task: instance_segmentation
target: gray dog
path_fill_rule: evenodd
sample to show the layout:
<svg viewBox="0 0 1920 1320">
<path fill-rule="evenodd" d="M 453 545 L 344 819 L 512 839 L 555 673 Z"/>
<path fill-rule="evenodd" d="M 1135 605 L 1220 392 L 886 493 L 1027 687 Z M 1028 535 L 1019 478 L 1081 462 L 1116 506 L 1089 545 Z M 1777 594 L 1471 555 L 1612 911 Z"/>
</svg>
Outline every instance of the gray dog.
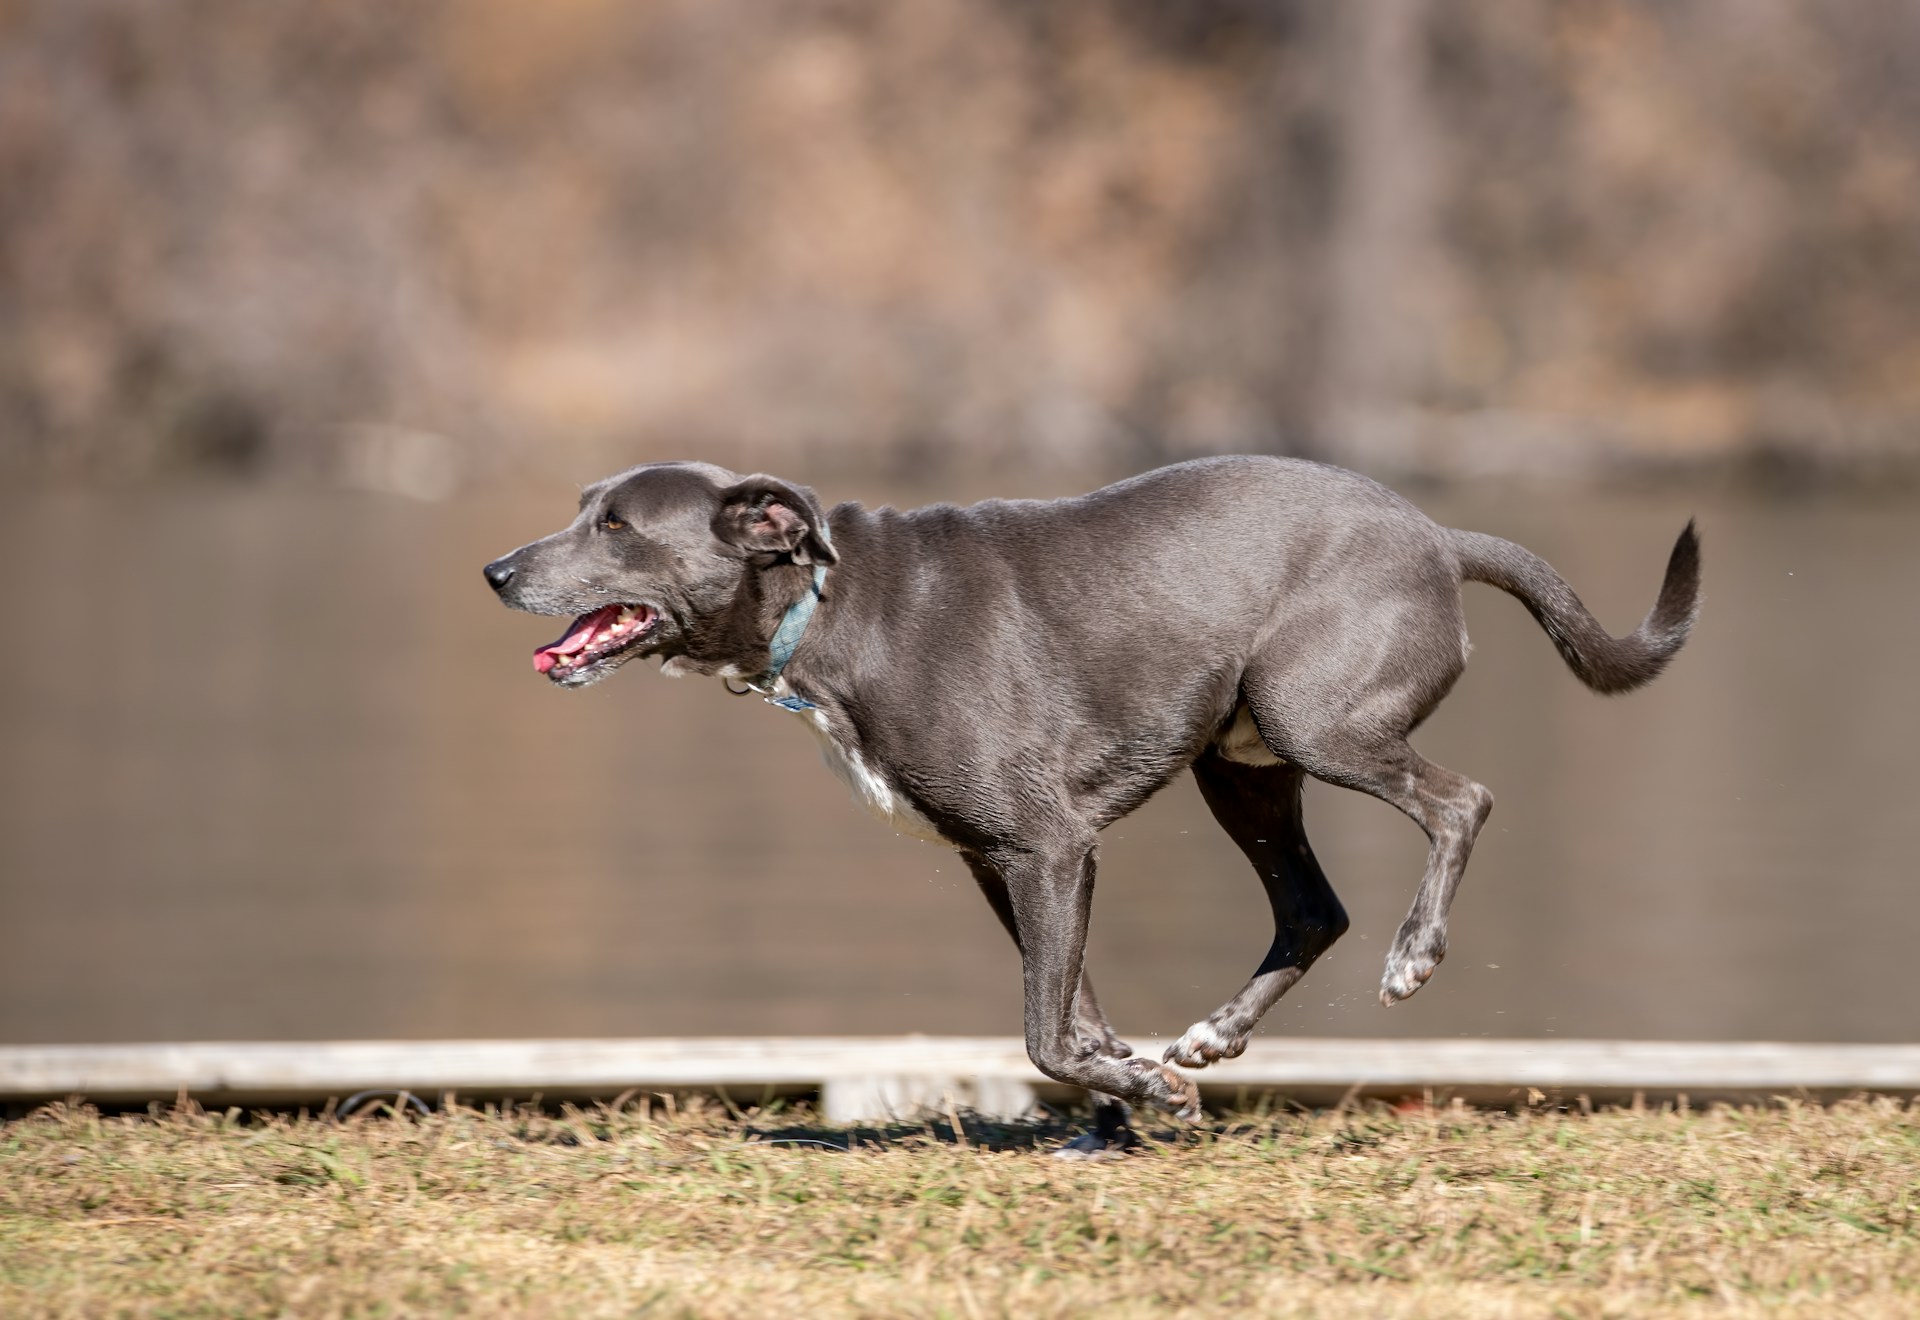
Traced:
<svg viewBox="0 0 1920 1320">
<path fill-rule="evenodd" d="M 488 564 L 485 577 L 506 605 L 539 614 L 578 616 L 562 638 L 534 653 L 535 668 L 561 687 L 587 686 L 636 656 L 661 656 L 665 672 L 719 676 L 801 716 L 820 738 L 827 763 L 882 817 L 958 851 L 1022 954 L 1026 1048 L 1042 1073 L 1096 1094 L 1096 1129 L 1073 1146 L 1086 1152 L 1128 1143 L 1128 1101 L 1198 1115 L 1197 1085 L 1166 1063 L 1196 1068 L 1241 1054 L 1261 1016 L 1347 928 L 1347 916 L 1307 844 L 1300 808 L 1304 775 L 1371 794 L 1407 813 L 1431 839 L 1425 873 L 1387 957 L 1380 995 L 1388 1005 L 1414 994 L 1445 956 L 1447 911 L 1493 797 L 1486 787 L 1422 758 L 1406 741 L 1462 673 L 1469 649 L 1459 590 L 1464 579 L 1495 585 L 1522 600 L 1581 681 L 1603 694 L 1629 691 L 1655 678 L 1686 639 L 1699 605 L 1699 547 L 1691 522 L 1677 539 L 1655 607 L 1629 637 L 1611 638 L 1549 564 L 1511 541 L 1439 526 L 1391 490 L 1349 471 L 1297 460 L 1233 456 L 1166 467 L 1073 499 L 871 510 L 850 502 L 826 511 L 808 487 L 692 462 L 645 465 L 587 487 L 571 525 Z M 1082 966 L 1099 833 L 1190 766 L 1211 812 L 1253 864 L 1275 917 L 1273 945 L 1244 988 L 1165 1050 L 1164 1063 L 1134 1057 L 1106 1022 Z"/>
</svg>

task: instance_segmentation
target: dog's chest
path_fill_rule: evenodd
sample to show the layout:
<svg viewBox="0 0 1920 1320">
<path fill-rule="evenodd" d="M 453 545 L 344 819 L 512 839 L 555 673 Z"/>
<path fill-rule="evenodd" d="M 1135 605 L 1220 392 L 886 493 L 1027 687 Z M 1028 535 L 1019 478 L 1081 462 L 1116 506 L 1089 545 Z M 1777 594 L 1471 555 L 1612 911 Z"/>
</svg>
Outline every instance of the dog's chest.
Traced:
<svg viewBox="0 0 1920 1320">
<path fill-rule="evenodd" d="M 865 761 L 854 748 L 844 743 L 836 736 L 825 711 L 815 707 L 798 712 L 820 743 L 822 758 L 827 766 L 850 790 L 856 801 L 877 817 L 890 823 L 901 832 L 926 841 L 951 846 L 928 819 L 876 769 Z M 775 686 L 777 695 L 786 695 L 788 690 L 783 680 Z"/>
</svg>

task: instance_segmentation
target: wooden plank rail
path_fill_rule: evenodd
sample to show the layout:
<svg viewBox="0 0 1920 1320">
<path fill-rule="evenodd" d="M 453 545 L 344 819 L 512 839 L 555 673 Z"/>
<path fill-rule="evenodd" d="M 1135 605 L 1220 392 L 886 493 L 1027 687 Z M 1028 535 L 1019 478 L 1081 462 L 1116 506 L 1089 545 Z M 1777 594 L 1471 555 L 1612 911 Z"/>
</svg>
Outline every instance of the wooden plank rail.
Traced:
<svg viewBox="0 0 1920 1320">
<path fill-rule="evenodd" d="M 1064 1100 L 1075 1094 L 1034 1071 L 1018 1039 L 904 1037 L 203 1043 L 0 1047 L 0 1101 L 16 1106 L 74 1096 L 112 1105 L 171 1099 L 184 1092 L 206 1106 L 320 1104 L 364 1090 L 406 1090 L 421 1097 L 612 1098 L 624 1092 L 725 1092 L 747 1104 L 768 1096 L 819 1095 L 828 1119 L 854 1121 L 899 1117 L 951 1104 L 995 1117 L 1026 1113 L 1037 1099 Z M 1232 1105 L 1270 1094 L 1315 1107 L 1353 1098 L 1457 1097 L 1476 1104 L 1524 1104 L 1535 1091 L 1556 1100 L 1744 1101 L 1794 1096 L 1823 1101 L 1860 1093 L 1920 1095 L 1920 1045 L 1540 1040 L 1364 1040 L 1268 1038 L 1257 1041 L 1242 1058 L 1195 1074 L 1209 1103 Z"/>
</svg>

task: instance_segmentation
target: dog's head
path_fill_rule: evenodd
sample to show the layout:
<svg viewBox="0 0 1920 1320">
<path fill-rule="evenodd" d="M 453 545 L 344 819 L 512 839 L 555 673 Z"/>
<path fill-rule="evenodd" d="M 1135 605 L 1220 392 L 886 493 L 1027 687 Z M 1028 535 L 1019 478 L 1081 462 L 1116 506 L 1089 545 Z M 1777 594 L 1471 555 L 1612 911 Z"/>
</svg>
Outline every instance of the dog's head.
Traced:
<svg viewBox="0 0 1920 1320">
<path fill-rule="evenodd" d="M 705 463 L 646 464 L 586 487 L 574 521 L 563 530 L 521 547 L 485 566 L 485 577 L 508 606 L 542 615 L 577 616 L 562 638 L 535 651 L 534 668 L 562 687 L 586 687 L 636 656 L 660 655 L 669 671 L 746 676 L 765 669 L 770 640 L 784 611 L 810 589 L 814 566 L 836 563 L 819 503 L 812 490 L 763 475 L 743 476 Z"/>
</svg>

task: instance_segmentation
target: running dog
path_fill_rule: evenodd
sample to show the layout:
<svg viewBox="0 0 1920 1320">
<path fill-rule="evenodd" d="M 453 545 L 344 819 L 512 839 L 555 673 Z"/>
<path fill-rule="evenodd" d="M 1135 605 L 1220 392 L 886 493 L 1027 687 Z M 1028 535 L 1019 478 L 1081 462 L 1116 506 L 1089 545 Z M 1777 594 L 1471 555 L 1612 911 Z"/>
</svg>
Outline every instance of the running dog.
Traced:
<svg viewBox="0 0 1920 1320">
<path fill-rule="evenodd" d="M 872 510 L 850 502 L 826 510 L 809 487 L 689 461 L 643 465 L 588 486 L 570 525 L 487 564 L 484 576 L 505 605 L 541 615 L 577 616 L 560 639 L 535 651 L 534 668 L 560 687 L 586 687 L 640 656 L 660 657 L 665 671 L 718 677 L 801 717 L 820 739 L 826 761 L 866 805 L 898 826 L 956 849 L 1021 952 L 1027 1051 L 1042 1073 L 1096 1094 L 1097 1128 L 1074 1146 L 1092 1152 L 1126 1142 L 1127 1103 L 1154 1103 L 1191 1118 L 1200 1111 L 1196 1083 L 1168 1064 L 1196 1068 L 1241 1054 L 1261 1017 L 1347 928 L 1347 915 L 1310 850 L 1300 816 L 1304 776 L 1369 793 L 1407 813 L 1431 840 L 1424 874 L 1387 957 L 1379 997 L 1389 1005 L 1418 991 L 1447 952 L 1447 911 L 1493 799 L 1487 787 L 1424 759 L 1406 741 L 1462 674 L 1469 648 L 1460 596 L 1464 580 L 1496 585 L 1526 605 L 1580 681 L 1602 694 L 1631 691 L 1657 676 L 1686 640 L 1699 608 L 1700 546 L 1691 521 L 1677 538 L 1655 606 L 1630 636 L 1610 637 L 1551 566 L 1519 544 L 1439 525 L 1383 485 L 1346 470 L 1301 460 L 1244 456 L 1178 463 L 1075 498 Z M 1275 919 L 1273 944 L 1247 984 L 1154 1060 L 1136 1058 L 1105 1021 L 1083 967 L 1098 834 L 1190 767 L 1212 813 L 1254 866 Z"/>
</svg>

